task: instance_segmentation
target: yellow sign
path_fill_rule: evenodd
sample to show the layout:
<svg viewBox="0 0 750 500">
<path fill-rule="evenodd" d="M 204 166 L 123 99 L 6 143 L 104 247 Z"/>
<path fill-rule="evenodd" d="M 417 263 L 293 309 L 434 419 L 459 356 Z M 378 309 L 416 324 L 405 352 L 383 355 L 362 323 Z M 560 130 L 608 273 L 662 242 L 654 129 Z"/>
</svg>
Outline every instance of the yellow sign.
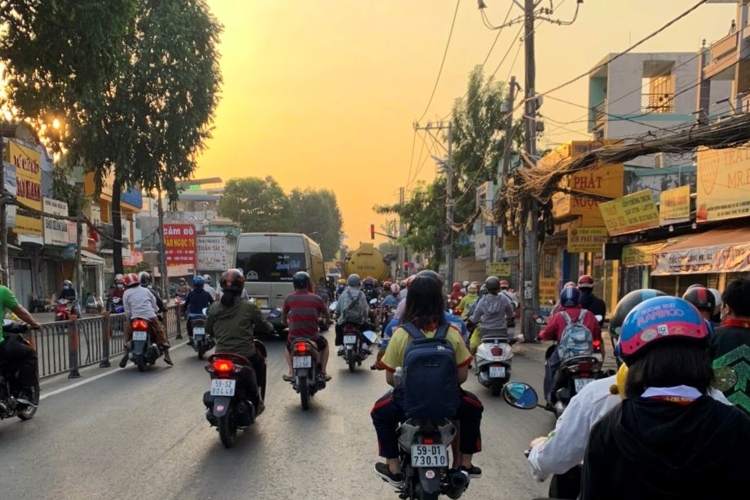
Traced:
<svg viewBox="0 0 750 500">
<path fill-rule="evenodd" d="M 676 223 L 686 222 L 690 220 L 690 186 L 684 186 L 660 192 L 660 204 L 659 209 L 660 225 L 664 226 Z"/>
<path fill-rule="evenodd" d="M 697 222 L 713 221 L 743 217 L 750 214 L 750 198 L 748 194 L 750 190 L 750 147 L 723 149 L 715 150 L 702 148 L 698 151 L 697 160 L 697 178 L 696 218 Z"/>
<path fill-rule="evenodd" d="M 509 251 L 519 251 L 520 247 L 519 235 L 507 235 L 507 234 L 503 236 L 504 240 L 504 251 L 508 252 Z"/>
<path fill-rule="evenodd" d="M 602 252 L 602 248 L 608 237 L 608 232 L 606 227 L 583 227 L 579 228 L 572 228 L 568 230 L 568 236 L 567 251 L 570 253 L 598 253 Z"/>
<path fill-rule="evenodd" d="M 489 267 L 490 267 L 489 271 L 491 275 L 501 277 L 511 277 L 511 262 L 500 262 L 498 263 L 491 263 Z"/>
<path fill-rule="evenodd" d="M 646 189 L 618 199 L 603 203 L 599 207 L 610 236 L 626 234 L 652 228 L 659 227 L 659 214 L 653 200 L 650 189 Z"/>
<path fill-rule="evenodd" d="M 553 278 L 541 278 L 539 282 L 539 295 L 540 305 L 545 306 L 557 303 L 558 299 L 558 280 Z"/>
<path fill-rule="evenodd" d="M 114 177 L 114 172 L 110 172 L 103 180 L 100 198 L 108 202 L 112 201 Z M 86 195 L 92 196 L 95 192 L 95 184 L 94 173 L 87 173 L 84 178 L 84 191 Z M 128 197 L 124 196 L 126 192 L 124 188 L 120 203 L 124 208 L 128 208 L 132 211 L 139 211 L 143 207 L 128 203 Z"/>
<path fill-rule="evenodd" d="M 22 208 L 28 207 L 42 212 L 41 175 L 41 154 L 34 149 L 22 145 L 11 140 L 6 145 L 6 160 L 16 166 L 17 186 L 17 198 Z M 43 233 L 42 217 L 32 217 L 17 215 L 13 231 L 18 234 L 41 237 Z"/>
</svg>

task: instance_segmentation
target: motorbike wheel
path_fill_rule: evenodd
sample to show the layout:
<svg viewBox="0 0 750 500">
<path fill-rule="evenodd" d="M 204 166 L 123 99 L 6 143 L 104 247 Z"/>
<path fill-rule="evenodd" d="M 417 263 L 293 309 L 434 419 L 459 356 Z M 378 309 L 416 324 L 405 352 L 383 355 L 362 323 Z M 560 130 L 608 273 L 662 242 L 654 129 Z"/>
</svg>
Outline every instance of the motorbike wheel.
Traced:
<svg viewBox="0 0 750 500">
<path fill-rule="evenodd" d="M 502 380 L 493 380 L 490 388 L 492 396 L 496 397 L 500 395 L 504 384 Z"/>
<path fill-rule="evenodd" d="M 352 350 L 348 351 L 347 364 L 348 362 L 349 371 L 353 373 L 355 371 L 356 367 L 356 359 L 354 354 Z"/>
<path fill-rule="evenodd" d="M 230 448 L 235 444 L 237 432 L 237 427 L 234 423 L 232 417 L 235 408 L 231 404 L 226 413 L 223 417 L 218 417 L 218 421 L 217 425 L 219 433 L 220 439 L 225 448 Z"/>
<path fill-rule="evenodd" d="M 310 395 L 308 382 L 307 377 L 300 377 L 298 380 L 298 385 L 300 392 L 301 401 L 302 409 L 306 411 L 309 409 L 310 403 Z"/>
<path fill-rule="evenodd" d="M 38 406 L 40 398 L 40 388 L 38 380 L 33 387 L 32 401 L 36 407 L 29 407 L 25 410 L 18 414 L 19 419 L 24 421 L 29 420 L 33 418 L 38 408 L 36 406 Z"/>
<path fill-rule="evenodd" d="M 422 492 L 421 491 L 418 497 L 419 500 L 438 500 L 439 496 L 439 494 L 433 494 Z"/>
<path fill-rule="evenodd" d="M 204 352 L 205 354 L 204 346 L 203 342 L 200 342 L 197 347 L 198 358 L 199 360 L 203 360 L 204 358 Z"/>
<path fill-rule="evenodd" d="M 144 355 L 139 355 L 137 356 L 136 357 L 136 364 L 139 372 L 143 372 L 146 370 L 147 366 L 146 360 Z"/>
</svg>

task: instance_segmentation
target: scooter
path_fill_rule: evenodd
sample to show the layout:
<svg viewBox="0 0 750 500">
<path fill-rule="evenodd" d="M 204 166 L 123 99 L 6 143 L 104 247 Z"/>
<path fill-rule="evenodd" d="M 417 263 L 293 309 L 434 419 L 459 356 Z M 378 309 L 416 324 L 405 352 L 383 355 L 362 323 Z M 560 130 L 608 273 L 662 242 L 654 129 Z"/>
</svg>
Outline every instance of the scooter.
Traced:
<svg viewBox="0 0 750 500">
<path fill-rule="evenodd" d="M 476 375 L 481 385 L 490 389 L 492 396 L 499 396 L 503 387 L 510 381 L 513 353 L 512 345 L 516 343 L 517 339 L 507 336 L 493 336 L 483 337 L 475 355 L 476 371 Z"/>
</svg>

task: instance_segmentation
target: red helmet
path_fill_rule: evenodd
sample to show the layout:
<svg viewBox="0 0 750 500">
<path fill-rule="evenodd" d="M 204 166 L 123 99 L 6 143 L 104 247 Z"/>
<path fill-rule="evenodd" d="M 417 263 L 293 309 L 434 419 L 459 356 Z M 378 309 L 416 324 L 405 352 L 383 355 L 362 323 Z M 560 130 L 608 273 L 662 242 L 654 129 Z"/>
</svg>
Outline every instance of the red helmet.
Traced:
<svg viewBox="0 0 750 500">
<path fill-rule="evenodd" d="M 500 288 L 503 289 L 507 289 L 509 288 L 509 284 L 507 280 L 501 280 L 500 283 Z"/>
<path fill-rule="evenodd" d="M 138 275 L 134 273 L 128 273 L 123 277 L 123 281 L 126 287 L 127 289 L 136 285 L 140 285 L 140 281 Z"/>
<path fill-rule="evenodd" d="M 454 292 L 459 292 L 461 289 L 461 284 L 457 282 L 455 282 L 454 284 L 453 282 L 452 288 Z"/>
<path fill-rule="evenodd" d="M 594 284 L 594 280 L 592 276 L 588 275 L 584 275 L 579 278 L 578 283 L 578 288 L 585 289 L 589 289 L 593 288 Z"/>
</svg>

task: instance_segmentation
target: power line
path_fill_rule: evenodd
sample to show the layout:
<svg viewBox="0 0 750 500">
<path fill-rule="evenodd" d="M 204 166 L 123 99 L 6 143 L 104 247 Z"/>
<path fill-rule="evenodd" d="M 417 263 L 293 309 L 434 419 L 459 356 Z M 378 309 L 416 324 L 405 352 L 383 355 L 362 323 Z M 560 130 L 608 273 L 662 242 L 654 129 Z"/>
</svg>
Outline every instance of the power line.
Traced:
<svg viewBox="0 0 750 500">
<path fill-rule="evenodd" d="M 416 142 L 416 136 L 417 132 L 418 131 L 414 130 L 413 140 L 411 149 L 410 160 L 409 170 L 407 176 L 407 185 L 406 183 L 407 189 L 409 184 L 409 180 L 411 177 L 411 173 L 413 166 L 414 154 Z"/>
<path fill-rule="evenodd" d="M 421 121 L 427 113 L 435 95 L 441 76 L 446 59 L 452 36 L 461 0 L 457 0 L 454 15 L 443 56 L 438 73 L 430 98 L 426 107 L 421 117 L 417 121 Z"/>
</svg>

